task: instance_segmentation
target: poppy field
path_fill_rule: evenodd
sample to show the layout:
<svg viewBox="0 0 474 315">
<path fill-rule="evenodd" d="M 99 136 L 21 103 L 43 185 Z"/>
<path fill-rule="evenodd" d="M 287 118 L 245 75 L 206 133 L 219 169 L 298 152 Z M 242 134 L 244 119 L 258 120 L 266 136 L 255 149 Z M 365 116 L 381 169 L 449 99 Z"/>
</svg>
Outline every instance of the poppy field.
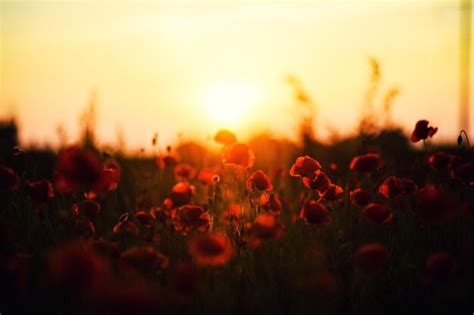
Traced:
<svg viewBox="0 0 474 315">
<path fill-rule="evenodd" d="M 396 129 L 362 134 L 326 146 L 306 137 L 301 144 L 260 136 L 243 143 L 229 130 L 221 130 L 213 137 L 219 148 L 215 151 L 189 141 L 159 150 L 155 138 L 150 143 L 154 156 L 130 156 L 108 153 L 89 145 L 66 146 L 55 152 L 13 148 L 1 155 L 0 180 L 1 303 L 0 314 L 333 314 L 471 314 L 474 310 L 474 169 L 473 152 L 463 132 L 456 141 L 444 146 L 437 144 L 437 129 L 431 121 L 419 120 L 408 135 Z"/>
</svg>

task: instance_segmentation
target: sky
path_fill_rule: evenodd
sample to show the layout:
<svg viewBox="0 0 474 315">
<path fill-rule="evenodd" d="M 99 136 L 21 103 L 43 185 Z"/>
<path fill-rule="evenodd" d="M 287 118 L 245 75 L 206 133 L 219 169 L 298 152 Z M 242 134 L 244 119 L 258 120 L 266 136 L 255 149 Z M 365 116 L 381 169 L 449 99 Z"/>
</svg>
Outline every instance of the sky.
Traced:
<svg viewBox="0 0 474 315">
<path fill-rule="evenodd" d="M 256 132 L 269 131 L 280 137 L 295 138 L 298 116 L 292 91 L 283 78 L 290 73 L 299 79 L 317 106 L 316 134 L 324 140 L 335 132 L 343 135 L 353 132 L 358 120 L 369 80 L 370 68 L 367 60 L 370 55 L 379 60 L 382 75 L 380 91 L 375 104 L 381 103 L 385 91 L 393 87 L 400 88 L 400 93 L 393 103 L 392 116 L 408 133 L 419 119 L 427 119 L 440 128 L 438 138 L 455 141 L 458 131 L 459 65 L 459 7 L 457 1 L 237 1 L 203 2 L 179 1 L 137 1 L 133 2 L 91 1 L 0 1 L 0 117 L 14 116 L 19 120 L 21 142 L 26 145 L 58 144 L 57 127 L 64 128 L 71 142 L 78 138 L 79 117 L 89 101 L 92 91 L 96 91 L 97 113 L 97 130 L 101 143 L 117 143 L 117 134 L 124 134 L 128 148 L 149 147 L 153 133 L 158 132 L 159 143 L 164 146 L 175 141 L 179 137 L 207 142 L 219 128 L 226 127 L 234 131 L 243 139 Z M 474 55 L 471 53 L 471 77 L 474 77 Z M 473 109 L 469 120 L 474 127 Z"/>
</svg>

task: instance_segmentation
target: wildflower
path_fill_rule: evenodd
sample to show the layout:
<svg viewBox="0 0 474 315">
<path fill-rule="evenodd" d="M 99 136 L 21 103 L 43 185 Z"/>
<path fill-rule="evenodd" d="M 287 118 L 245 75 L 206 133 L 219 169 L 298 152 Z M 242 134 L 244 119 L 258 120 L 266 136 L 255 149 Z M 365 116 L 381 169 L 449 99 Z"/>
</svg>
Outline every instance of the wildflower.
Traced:
<svg viewBox="0 0 474 315">
<path fill-rule="evenodd" d="M 230 241 L 225 234 L 217 233 L 212 234 L 198 235 L 189 241 L 188 246 L 189 253 L 193 257 L 193 261 L 200 266 L 217 266 L 224 265 L 233 257 L 233 249 Z"/>
<path fill-rule="evenodd" d="M 354 157 L 351 162 L 350 165 L 350 169 L 357 172 L 364 173 L 368 173 L 376 171 L 381 164 L 382 162 L 379 155 L 375 153 L 370 153 L 363 155 Z"/>
<path fill-rule="evenodd" d="M 350 196 L 353 204 L 359 207 L 363 207 L 367 205 L 372 199 L 372 194 L 367 191 L 360 189 L 362 188 L 357 188 L 350 193 Z"/>
<path fill-rule="evenodd" d="M 178 164 L 175 168 L 175 176 L 178 181 L 188 181 L 194 178 L 196 173 L 194 169 L 191 165 L 182 163 Z"/>
<path fill-rule="evenodd" d="M 116 189 L 117 188 L 121 173 L 121 169 L 120 164 L 115 160 L 111 159 L 107 161 L 104 164 L 102 172 L 102 184 L 98 191 L 112 191 Z"/>
<path fill-rule="evenodd" d="M 356 265 L 365 272 L 371 274 L 378 274 L 386 270 L 389 260 L 389 255 L 388 251 L 384 245 L 377 243 L 370 243 L 360 246 L 356 251 L 353 256 L 353 260 Z"/>
<path fill-rule="evenodd" d="M 245 144 L 239 143 L 235 143 L 223 149 L 222 159 L 223 163 L 229 164 L 233 164 L 241 166 L 244 168 L 250 168 L 254 163 L 255 157 L 253 151 Z"/>
<path fill-rule="evenodd" d="M 165 199 L 162 204 L 161 207 L 155 207 L 150 209 L 150 215 L 155 219 L 161 222 L 165 222 L 169 217 L 170 219 L 174 206 L 172 200 L 169 198 L 165 198 Z"/>
<path fill-rule="evenodd" d="M 329 186 L 331 183 L 331 181 L 325 173 L 319 170 L 318 169 L 315 173 L 314 177 L 311 179 L 307 177 L 303 177 L 303 184 L 307 187 L 311 189 L 322 193 L 327 190 Z"/>
<path fill-rule="evenodd" d="M 250 191 L 265 191 L 272 190 L 272 185 L 268 177 L 263 171 L 259 170 L 258 170 L 251 174 L 247 181 L 247 189 Z"/>
<path fill-rule="evenodd" d="M 139 230 L 135 223 L 134 223 L 130 220 L 129 215 L 128 213 L 125 213 L 120 216 L 119 221 L 113 228 L 113 233 L 117 234 L 121 236 L 129 236 L 134 237 L 138 236 L 139 232 Z"/>
<path fill-rule="evenodd" d="M 173 206 L 175 207 L 191 203 L 191 200 L 195 190 L 193 186 L 186 182 L 180 182 L 175 185 L 172 189 L 172 190 L 169 194 L 169 198 L 172 202 Z"/>
<path fill-rule="evenodd" d="M 398 196 L 404 193 L 404 189 L 401 182 L 400 178 L 395 176 L 391 176 L 387 178 L 386 178 L 382 184 L 379 189 L 380 194 L 387 198 L 393 198 Z"/>
<path fill-rule="evenodd" d="M 237 140 L 234 134 L 228 130 L 224 129 L 222 129 L 218 131 L 214 138 L 215 141 L 220 144 L 227 145 L 231 145 L 237 142 Z"/>
<path fill-rule="evenodd" d="M 65 192 L 71 192 L 86 191 L 94 189 L 101 184 L 103 167 L 101 162 L 98 157 L 94 152 L 76 147 L 70 147 L 61 152 L 58 158 L 56 169 L 56 183 L 59 190 Z"/>
<path fill-rule="evenodd" d="M 205 168 L 201 169 L 198 176 L 198 180 L 205 185 L 211 185 L 213 182 L 213 177 L 216 175 L 218 175 L 218 171 L 214 168 Z"/>
<path fill-rule="evenodd" d="M 415 128 L 410 137 L 411 142 L 415 143 L 421 140 L 425 140 L 429 137 L 433 137 L 436 133 L 438 129 L 436 126 L 436 128 L 429 126 L 428 127 L 429 123 L 427 120 L 420 120 L 416 123 Z"/>
<path fill-rule="evenodd" d="M 393 218 L 393 214 L 390 208 L 386 205 L 379 203 L 370 203 L 364 208 L 362 212 L 364 215 L 370 222 L 378 224 L 386 224 L 391 222 Z"/>
<path fill-rule="evenodd" d="M 322 168 L 321 167 L 320 163 L 316 160 L 308 156 L 301 156 L 297 158 L 295 162 L 292 166 L 290 170 L 290 175 L 293 176 L 299 176 L 304 178 L 305 177 L 311 180 L 316 176 L 316 171 L 320 170 Z"/>
<path fill-rule="evenodd" d="M 172 211 L 171 221 L 174 226 L 175 230 L 180 232 L 184 235 L 188 234 L 190 231 L 195 229 L 201 232 L 205 231 L 209 227 L 210 219 L 209 215 L 202 207 L 193 205 L 184 205 Z"/>
<path fill-rule="evenodd" d="M 318 192 L 321 198 L 322 198 L 329 201 L 334 201 L 342 197 L 343 191 L 342 187 L 338 186 L 339 185 L 330 184 L 327 189 L 323 192 Z"/>
<path fill-rule="evenodd" d="M 153 226 L 155 219 L 149 212 L 143 211 L 139 211 L 135 213 L 134 216 L 141 225 L 146 228 L 150 228 Z"/>
<path fill-rule="evenodd" d="M 404 191 L 404 193 L 405 195 L 410 194 L 416 194 L 417 190 L 418 192 L 418 187 L 417 185 L 413 180 L 405 178 L 402 178 L 401 181 Z"/>
<path fill-rule="evenodd" d="M 300 212 L 300 218 L 304 220 L 304 221 L 308 223 L 313 224 L 318 227 L 325 227 L 332 223 L 333 219 L 330 215 L 326 207 L 322 204 L 314 200 L 310 200 L 304 204 Z"/>
</svg>

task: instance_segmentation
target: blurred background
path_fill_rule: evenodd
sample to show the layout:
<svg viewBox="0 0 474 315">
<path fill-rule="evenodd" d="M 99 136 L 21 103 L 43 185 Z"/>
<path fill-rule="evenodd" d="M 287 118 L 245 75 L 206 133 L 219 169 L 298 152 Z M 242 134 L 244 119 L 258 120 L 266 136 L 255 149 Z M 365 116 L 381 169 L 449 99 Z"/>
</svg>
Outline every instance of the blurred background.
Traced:
<svg viewBox="0 0 474 315">
<path fill-rule="evenodd" d="M 473 38 L 470 19 L 473 9 L 469 1 L 242 1 L 196 2 L 172 1 L 108 2 L 76 1 L 72 2 L 2 1 L 0 5 L 0 117 L 5 120 L 16 118 L 21 143 L 26 146 L 52 146 L 77 140 L 84 117 L 93 121 L 100 144 L 119 144 L 131 151 L 148 145 L 156 132 L 161 147 L 183 138 L 203 142 L 209 141 L 219 128 L 229 128 L 245 139 L 256 133 L 268 132 L 277 137 L 296 139 L 301 116 L 309 116 L 316 138 L 325 143 L 355 133 L 363 116 L 371 116 L 385 124 L 398 126 L 409 133 L 418 119 L 426 119 L 439 128 L 438 141 L 455 141 L 460 128 L 468 128 L 474 114 L 467 109 L 472 92 L 473 54 L 469 44 Z"/>
</svg>

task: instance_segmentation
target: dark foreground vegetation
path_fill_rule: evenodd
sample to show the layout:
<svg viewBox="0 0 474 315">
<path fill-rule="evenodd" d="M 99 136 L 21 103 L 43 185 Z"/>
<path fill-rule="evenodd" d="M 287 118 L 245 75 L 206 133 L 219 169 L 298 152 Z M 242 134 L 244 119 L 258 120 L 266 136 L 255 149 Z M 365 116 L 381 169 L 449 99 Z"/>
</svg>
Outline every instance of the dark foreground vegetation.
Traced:
<svg viewBox="0 0 474 315">
<path fill-rule="evenodd" d="M 439 148 L 431 144 L 437 130 L 421 120 L 409 139 L 397 130 L 386 130 L 339 141 L 329 146 L 320 144 L 306 136 L 301 146 L 266 136 L 256 137 L 247 144 L 239 143 L 231 132 L 220 131 L 214 139 L 222 145 L 222 152 L 214 153 L 199 145 L 189 142 L 156 154 L 153 158 L 116 156 L 101 152 L 89 145 L 65 147 L 58 152 L 23 150 L 17 147 L 2 151 L 0 171 L 0 272 L 1 276 L 0 309 L 1 314 L 264 314 L 413 314 L 471 314 L 474 310 L 474 175 L 473 152 L 462 136 L 456 145 Z M 426 143 L 423 150 L 414 150 L 409 141 Z"/>
</svg>

